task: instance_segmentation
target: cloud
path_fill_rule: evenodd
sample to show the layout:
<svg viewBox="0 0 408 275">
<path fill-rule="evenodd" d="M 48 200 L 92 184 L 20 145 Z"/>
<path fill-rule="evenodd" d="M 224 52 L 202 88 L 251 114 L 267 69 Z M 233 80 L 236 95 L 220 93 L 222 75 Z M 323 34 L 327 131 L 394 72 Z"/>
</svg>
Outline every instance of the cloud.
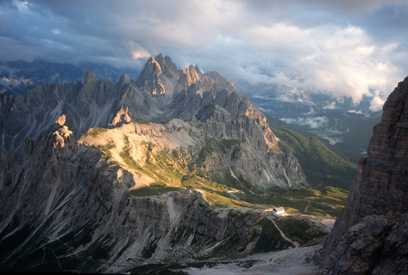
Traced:
<svg viewBox="0 0 408 275">
<path fill-rule="evenodd" d="M 332 137 L 327 135 L 324 135 L 320 136 L 320 137 L 328 141 L 330 145 L 334 145 L 338 143 L 343 142 L 340 138 Z"/>
<path fill-rule="evenodd" d="M 277 53 L 271 57 L 269 61 L 271 65 L 270 70 L 275 72 L 274 77 L 270 77 L 267 81 L 282 84 L 289 83 L 306 91 L 331 93 L 340 96 L 350 96 L 356 102 L 362 99 L 363 95 L 369 95 L 372 88 L 390 92 L 393 86 L 403 77 L 401 67 L 391 61 L 389 57 L 392 56 L 397 46 L 392 44 L 381 46 L 375 44 L 362 29 L 350 26 L 343 28 L 325 26 L 307 30 L 297 29 L 291 29 L 292 35 L 287 36 L 286 27 L 278 26 L 269 28 L 270 35 L 263 34 L 263 45 L 255 44 L 259 53 L 266 45 L 270 45 L 271 50 Z M 299 75 L 302 81 L 291 78 L 293 74 Z M 281 43 L 275 43 L 276 38 L 283 37 Z M 251 75 L 244 72 L 241 77 L 245 78 Z M 255 42 L 257 34 L 255 31 Z"/>
<path fill-rule="evenodd" d="M 373 95 L 373 99 L 371 100 L 369 110 L 374 112 L 382 110 L 382 106 L 384 105 L 385 101 L 384 96 L 379 90 L 375 90 Z"/>
<path fill-rule="evenodd" d="M 334 101 L 330 103 L 323 107 L 323 109 L 333 110 L 337 109 L 336 104 L 336 102 Z"/>
<path fill-rule="evenodd" d="M 407 2 L 396 0 L 329 1 L 325 0 L 261 1 L 174 0 L 168 1 L 100 1 L 84 0 L 79 2 L 44 0 L 20 1 L 3 1 L 0 5 L 0 56 L 3 60 L 19 58 L 28 60 L 38 57 L 63 62 L 106 62 L 116 66 L 141 66 L 143 59 L 161 52 L 170 56 L 179 65 L 197 64 L 205 71 L 215 70 L 228 77 L 259 83 L 289 84 L 307 92 L 322 92 L 351 97 L 356 102 L 376 89 L 387 95 L 408 70 L 407 60 L 408 56 Z"/>
<path fill-rule="evenodd" d="M 147 58 L 151 56 L 148 52 L 144 51 L 132 51 L 131 54 L 132 54 L 132 58 L 135 59 L 143 59 Z"/>
<path fill-rule="evenodd" d="M 350 113 L 362 115 L 363 114 L 362 111 L 350 110 L 346 111 L 349 113 Z"/>
<path fill-rule="evenodd" d="M 288 118 L 279 118 L 286 123 L 291 124 L 295 124 L 299 125 L 308 126 L 312 129 L 318 129 L 324 127 L 328 125 L 328 118 L 323 116 L 319 116 L 321 117 L 308 117 Z"/>
<path fill-rule="evenodd" d="M 357 1 L 353 0 L 344 0 L 340 1 L 334 0 L 308 0 L 310 1 L 296 0 L 289 1 L 283 0 L 272 1 L 266 0 L 254 1 L 248 0 L 243 1 L 246 8 L 257 12 L 258 13 L 268 13 L 272 10 L 276 10 L 279 7 L 286 16 L 286 13 L 291 12 L 298 11 L 299 9 L 310 10 L 310 9 L 315 10 L 329 12 L 329 11 L 339 13 L 344 16 L 355 16 L 375 11 L 384 4 L 397 4 L 404 1 L 398 0 L 361 0 Z"/>
<path fill-rule="evenodd" d="M 151 55 L 151 54 L 137 43 L 133 41 L 130 41 L 126 44 L 128 44 L 128 48 L 131 54 L 132 59 L 138 60 L 139 59 L 145 59 L 150 57 Z"/>
<path fill-rule="evenodd" d="M 25 11 L 29 10 L 30 6 L 28 2 L 26 1 L 22 1 L 15 0 L 11 1 L 10 5 L 20 11 Z"/>
<path fill-rule="evenodd" d="M 57 35 L 61 34 L 61 31 L 59 29 L 55 28 L 54 28 L 50 31 L 54 34 Z"/>
</svg>

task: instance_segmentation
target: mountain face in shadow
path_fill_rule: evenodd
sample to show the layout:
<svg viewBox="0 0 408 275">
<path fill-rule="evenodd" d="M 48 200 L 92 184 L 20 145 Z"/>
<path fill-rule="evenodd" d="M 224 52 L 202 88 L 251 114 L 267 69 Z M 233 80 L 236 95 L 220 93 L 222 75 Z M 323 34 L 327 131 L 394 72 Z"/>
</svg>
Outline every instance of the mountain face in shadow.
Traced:
<svg viewBox="0 0 408 275">
<path fill-rule="evenodd" d="M 232 259 L 253 253 L 285 249 L 291 245 L 280 234 L 262 211 L 249 209 L 256 205 L 239 200 L 245 192 L 256 197 L 270 189 L 303 189 L 309 186 L 297 160 L 292 154 L 279 151 L 278 140 L 267 124 L 265 116 L 243 95 L 238 93 L 232 83 L 215 72 L 202 73 L 197 66 L 178 70 L 169 57 L 158 56 L 149 59 L 139 78 L 135 82 L 125 73 L 116 84 L 106 80 L 99 80 L 93 72 L 88 72 L 81 83 L 49 83 L 37 87 L 23 95 L 0 97 L 0 271 L 61 272 L 95 272 L 122 273 L 146 263 L 180 262 L 218 257 Z M 317 237 L 325 233 L 318 227 Z"/>
<path fill-rule="evenodd" d="M 350 192 L 346 206 L 336 222 L 324 245 L 322 264 L 324 268 L 324 274 L 408 274 L 408 147 L 408 76 L 404 81 L 399 83 L 384 105 L 382 120 L 374 129 L 374 133 L 368 148 L 368 156 L 360 161 L 356 178 Z"/>
</svg>

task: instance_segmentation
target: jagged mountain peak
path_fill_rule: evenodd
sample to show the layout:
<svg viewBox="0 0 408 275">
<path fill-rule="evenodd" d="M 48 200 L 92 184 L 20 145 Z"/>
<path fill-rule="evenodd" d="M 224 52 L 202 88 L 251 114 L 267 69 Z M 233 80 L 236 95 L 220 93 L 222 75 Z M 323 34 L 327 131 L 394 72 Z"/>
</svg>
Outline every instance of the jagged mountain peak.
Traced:
<svg viewBox="0 0 408 275">
<path fill-rule="evenodd" d="M 115 86 L 112 82 L 97 80 L 94 73 L 88 72 L 85 76 L 84 85 L 80 84 L 59 85 L 47 84 L 36 88 L 36 95 L 29 97 L 32 93 L 28 93 L 17 100 L 12 100 L 0 108 L 0 151 L 14 150 L 18 149 L 27 137 L 34 138 L 40 137 L 44 131 L 50 131 L 50 126 L 55 124 L 67 126 L 77 138 L 92 128 L 98 127 L 107 128 L 115 128 L 121 125 L 140 120 L 158 123 L 166 123 L 177 118 L 187 121 L 199 119 L 204 124 L 209 120 L 212 124 L 204 127 L 207 135 L 219 138 L 246 141 L 265 158 L 262 162 L 282 162 L 268 155 L 277 145 L 276 138 L 267 125 L 265 117 L 244 97 L 237 94 L 232 84 L 217 73 L 202 74 L 203 79 L 201 79 L 196 66 L 191 65 L 185 69 L 177 70 L 178 76 L 170 79 L 162 74 L 161 65 L 154 58 L 150 58 L 146 65 L 141 77 L 135 83 L 125 73 Z M 285 186 L 285 181 L 276 180 L 275 172 L 269 171 L 261 175 L 257 182 L 262 182 L 263 186 L 276 185 Z M 306 182 L 300 171 L 300 177 L 296 172 L 294 178 L 286 182 L 297 182 L 295 186 L 305 186 Z M 157 59 L 163 64 L 172 65 L 166 59 L 159 55 Z M 157 92 L 158 87 L 170 92 L 164 96 Z M 144 73 L 144 86 L 139 85 Z M 206 106 L 214 106 L 213 111 L 211 108 L 206 110 Z M 284 167 L 280 163 L 276 167 Z M 264 168 L 270 171 L 270 166 Z M 41 98 L 48 100 L 37 100 Z"/>
<path fill-rule="evenodd" d="M 141 74 L 142 75 L 143 75 L 145 71 L 145 74 L 149 73 L 147 74 L 151 75 L 154 74 L 158 76 L 159 76 L 162 74 L 161 65 L 154 59 L 156 58 L 150 57 L 146 63 L 143 70 Z"/>
<path fill-rule="evenodd" d="M 164 95 L 166 91 L 164 87 L 160 77 L 162 76 L 162 70 L 160 64 L 152 57 L 150 57 L 145 65 L 145 66 L 137 80 L 136 85 L 144 90 L 145 93 L 156 95 Z"/>
<path fill-rule="evenodd" d="M 178 72 L 177 66 L 176 65 L 169 56 L 166 55 L 164 58 L 161 53 L 154 58 L 157 61 L 161 68 L 163 75 L 167 77 L 168 78 L 172 78 L 177 76 Z"/>
<path fill-rule="evenodd" d="M 178 71 L 169 58 L 160 55 L 149 60 L 137 82 L 132 81 L 125 73 L 116 84 L 106 80 L 100 82 L 91 71 L 85 75 L 84 84 L 45 84 L 22 96 L 8 98 L 0 106 L 0 163 L 0 242 L 6 249 L 0 249 L 0 269 L 8 268 L 20 271 L 88 271 L 106 273 L 125 273 L 133 266 L 144 264 L 148 261 L 153 264 L 188 258 L 201 258 L 214 253 L 221 253 L 232 258 L 253 253 L 267 241 L 274 249 L 288 247 L 283 238 L 278 240 L 275 236 L 265 238 L 263 220 L 269 219 L 259 210 L 239 212 L 232 207 L 219 210 L 218 206 L 247 207 L 252 204 L 241 200 L 238 196 L 251 198 L 277 187 L 288 189 L 301 189 L 308 186 L 301 168 L 293 155 L 273 154 L 272 134 L 264 116 L 249 102 L 237 93 L 230 82 L 215 73 L 201 75 L 197 66 Z M 220 246 L 232 248 L 219 251 Z M 180 75 L 185 75 L 185 81 L 180 81 Z M 173 77 L 165 76 L 167 70 Z"/>
<path fill-rule="evenodd" d="M 183 84 L 186 88 L 188 87 L 192 84 L 197 82 L 201 80 L 200 74 L 197 71 L 193 66 L 194 65 L 190 65 L 189 67 L 182 69 L 181 70 L 180 79 L 179 77 L 179 82 Z"/>
<path fill-rule="evenodd" d="M 78 136 L 93 127 L 112 127 L 121 123 L 127 123 L 131 120 L 143 119 L 154 122 L 167 122 L 174 118 L 189 120 L 195 117 L 203 106 L 210 104 L 218 105 L 226 110 L 234 119 L 245 116 L 256 120 L 261 131 L 269 130 L 261 122 L 265 120 L 258 110 L 247 112 L 253 108 L 245 97 L 236 93 L 235 87 L 225 78 L 215 72 L 202 73 L 198 66 L 191 65 L 184 69 L 178 70 L 170 57 L 159 54 L 158 56 L 149 58 L 140 76 L 135 83 L 127 74 L 123 74 L 119 81 L 114 85 L 109 81 L 99 81 L 93 72 L 86 73 L 83 86 L 81 83 L 66 85 L 45 85 L 36 88 L 36 96 L 28 98 L 29 92 L 19 100 L 12 99 L 0 109 L 0 150 L 18 149 L 26 137 L 36 138 L 64 114 L 66 118 L 64 123 Z M 274 139 L 266 138 L 269 150 L 276 146 L 276 142 L 269 143 Z M 37 100 L 45 97 L 47 101 Z M 168 72 L 169 78 L 162 72 Z M 266 144 L 261 141 L 262 147 Z M 14 112 L 8 112 L 12 108 Z M 26 123 L 27 119 L 32 123 Z"/>
<path fill-rule="evenodd" d="M 85 85 L 93 81 L 96 81 L 97 79 L 95 73 L 92 71 L 90 71 L 86 73 L 84 77 L 84 85 Z"/>
<path fill-rule="evenodd" d="M 204 73 L 199 69 L 198 65 L 190 65 L 186 68 L 178 69 L 177 67 L 170 57 L 160 54 L 155 57 L 150 57 L 136 82 L 137 87 L 141 88 L 145 93 L 160 96 L 160 95 L 170 97 L 179 93 L 184 89 L 188 89 L 192 84 L 196 84 L 198 88 L 197 91 L 201 94 L 206 91 L 216 92 L 222 89 L 226 89 L 230 92 L 236 92 L 237 90 L 233 84 L 215 71 Z"/>
<path fill-rule="evenodd" d="M 194 68 L 199 74 L 202 74 L 202 72 L 200 68 L 199 68 L 197 64 L 196 64 Z"/>
<path fill-rule="evenodd" d="M 144 76 L 140 78 L 142 79 L 146 79 L 144 78 L 154 75 L 158 77 L 162 75 L 162 73 L 165 77 L 170 78 L 177 76 L 178 72 L 177 66 L 176 65 L 169 56 L 166 55 L 164 58 L 161 53 L 155 57 L 150 57 L 145 65 L 145 66 L 140 76 Z"/>
<path fill-rule="evenodd" d="M 119 82 L 120 83 L 129 83 L 131 82 L 131 78 L 128 76 L 129 75 L 125 73 L 120 77 Z"/>
<path fill-rule="evenodd" d="M 78 82 L 74 84 L 60 85 L 51 83 L 40 86 L 20 97 L 12 97 L 0 107 L 0 150 L 2 151 L 18 149 L 26 137 L 37 138 L 60 118 L 64 113 L 65 117 L 64 125 L 67 125 L 77 137 L 92 127 L 106 127 L 119 123 L 125 123 L 132 119 L 142 119 L 155 122 L 167 122 L 174 118 L 189 120 L 195 117 L 202 107 L 207 104 L 215 104 L 225 108 L 235 118 L 241 115 L 245 115 L 249 103 L 241 96 L 235 93 L 236 89 L 230 82 L 215 72 L 202 74 L 198 67 L 191 66 L 178 71 L 170 58 L 159 55 L 155 58 L 151 57 L 148 61 L 141 75 L 135 83 L 128 75 L 124 74 L 115 86 L 111 81 L 99 81 L 93 72 L 86 73 L 84 77 L 84 84 Z M 167 78 L 163 73 L 162 67 L 167 68 L 174 77 Z M 121 104 L 127 105 L 125 109 Z"/>
</svg>

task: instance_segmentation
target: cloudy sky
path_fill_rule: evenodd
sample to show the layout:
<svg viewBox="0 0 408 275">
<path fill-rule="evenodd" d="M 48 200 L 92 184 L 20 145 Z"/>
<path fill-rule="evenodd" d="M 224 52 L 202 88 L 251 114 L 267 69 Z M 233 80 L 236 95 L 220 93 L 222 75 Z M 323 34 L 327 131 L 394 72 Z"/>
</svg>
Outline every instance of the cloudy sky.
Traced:
<svg viewBox="0 0 408 275">
<path fill-rule="evenodd" d="M 178 66 L 183 67 L 189 64 L 198 64 L 204 71 L 215 70 L 228 77 L 257 82 L 288 84 L 310 92 L 327 92 L 359 100 L 364 95 L 371 95 L 374 103 L 380 106 L 385 98 L 408 73 L 408 0 L 274 0 L 230 0 L 161 0 L 138 1 L 76 0 L 1 0 L 0 5 L 0 60 L 29 60 L 39 58 L 60 62 L 76 63 L 86 61 L 110 64 L 116 66 L 142 66 L 148 57 L 160 53 L 170 56 Z"/>
</svg>

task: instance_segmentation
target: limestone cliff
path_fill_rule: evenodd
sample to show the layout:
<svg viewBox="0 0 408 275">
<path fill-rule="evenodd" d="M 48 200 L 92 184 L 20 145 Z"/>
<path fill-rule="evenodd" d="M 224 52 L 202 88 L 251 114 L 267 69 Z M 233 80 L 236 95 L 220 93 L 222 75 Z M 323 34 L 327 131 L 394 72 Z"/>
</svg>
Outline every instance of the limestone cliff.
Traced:
<svg viewBox="0 0 408 275">
<path fill-rule="evenodd" d="M 407 222 L 408 208 L 408 76 L 404 81 L 399 83 L 384 105 L 382 120 L 374 129 L 374 133 L 368 148 L 368 156 L 360 161 L 356 179 L 351 189 L 345 209 L 338 218 L 332 231 L 325 242 L 322 263 L 325 274 L 408 274 L 408 226 Z"/>
<path fill-rule="evenodd" d="M 161 123 L 166 123 L 176 118 L 188 121 L 199 119 L 204 126 L 206 136 L 222 139 L 236 139 L 255 149 L 258 155 L 251 163 L 254 169 L 248 174 L 242 169 L 238 168 L 241 164 L 232 162 L 223 158 L 221 167 L 226 168 L 236 164 L 238 173 L 244 175 L 253 184 L 257 184 L 268 188 L 273 186 L 301 188 L 308 185 L 302 170 L 293 156 L 274 155 L 278 140 L 267 124 L 265 116 L 252 104 L 246 96 L 238 93 L 232 83 L 215 72 L 202 73 L 197 66 L 179 70 L 168 56 L 164 57 L 160 54 L 156 58 L 150 57 L 138 79 L 134 81 L 124 74 L 117 83 L 98 80 L 94 73 L 90 72 L 85 75 L 83 83 L 67 84 L 46 84 L 29 91 L 25 95 L 2 97 L 0 104 L 0 151 L 18 150 L 26 138 L 37 138 L 56 122 L 69 128 L 77 137 L 94 127 L 112 128 L 136 120 L 143 120 Z M 224 111 L 228 119 L 209 114 L 203 115 L 209 106 L 216 106 Z M 289 167 L 284 166 L 288 159 L 293 159 Z M 242 155 L 241 162 L 246 162 L 246 156 Z M 214 156 L 219 160 L 219 156 Z"/>
<path fill-rule="evenodd" d="M 296 159 L 291 155 L 275 154 L 277 139 L 266 123 L 265 116 L 225 78 L 214 72 L 202 73 L 196 65 L 179 71 L 170 58 L 160 55 L 149 60 L 138 80 L 134 81 L 124 74 L 117 83 L 98 80 L 92 72 L 86 74 L 83 82 L 67 84 L 46 84 L 29 91 L 25 95 L 0 97 L 0 271 L 126 272 L 135 267 L 149 263 L 178 262 L 216 257 L 231 259 L 260 251 L 284 249 L 290 245 L 261 211 L 242 208 L 257 206 L 239 199 L 248 194 L 255 196 L 272 188 L 296 189 L 308 187 L 306 179 Z"/>
<path fill-rule="evenodd" d="M 0 270 L 55 272 L 124 272 L 133 267 L 149 263 L 174 262 L 218 256 L 228 259 L 247 255 L 266 243 L 275 249 L 283 249 L 289 246 L 276 229 L 265 231 L 264 226 L 273 226 L 259 211 L 240 211 L 229 208 L 222 209 L 211 206 L 205 197 L 205 192 L 191 189 L 182 189 L 155 196 L 136 196 L 130 192 L 141 180 L 135 172 L 139 171 L 137 164 L 114 164 L 115 153 L 111 151 L 112 159 L 103 158 L 106 147 L 98 145 L 97 137 L 87 136 L 80 143 L 67 127 L 55 126 L 54 130 L 37 140 L 26 139 L 20 154 L 9 152 L 0 155 Z M 166 145 L 160 143 L 162 126 L 157 125 L 150 130 L 142 127 L 137 129 L 139 138 L 149 137 L 155 139 L 157 147 Z M 177 125 L 168 125 L 167 133 L 173 128 L 173 148 L 176 148 L 178 132 Z M 135 132 L 135 128 L 129 124 L 121 127 L 124 132 Z M 108 140 L 107 135 L 101 135 L 101 140 Z M 86 145 L 94 139 L 93 146 Z M 170 163 L 176 169 L 176 163 Z"/>
<path fill-rule="evenodd" d="M 161 80 L 160 76 L 162 76 L 162 72 L 161 67 L 157 61 L 153 58 L 149 58 L 149 59 L 136 84 L 137 85 L 142 88 L 145 93 L 149 93 L 153 95 L 163 95 L 167 92 L 166 91 Z"/>
</svg>

